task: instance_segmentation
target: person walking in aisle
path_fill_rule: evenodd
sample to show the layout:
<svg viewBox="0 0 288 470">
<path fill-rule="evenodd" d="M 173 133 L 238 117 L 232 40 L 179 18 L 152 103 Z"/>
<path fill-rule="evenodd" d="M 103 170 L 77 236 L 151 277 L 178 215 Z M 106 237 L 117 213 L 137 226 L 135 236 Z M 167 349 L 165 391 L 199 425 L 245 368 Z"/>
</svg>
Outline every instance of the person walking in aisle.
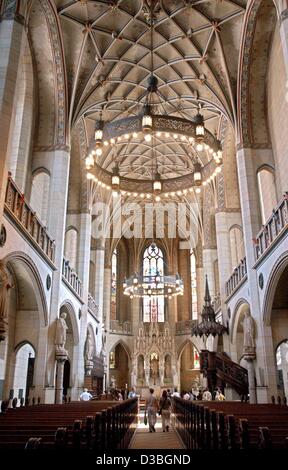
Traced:
<svg viewBox="0 0 288 470">
<path fill-rule="evenodd" d="M 161 415 L 162 421 L 162 428 L 163 432 L 168 432 L 169 430 L 170 423 L 170 419 L 172 404 L 171 400 L 168 395 L 166 390 L 164 390 L 162 394 L 162 396 L 160 400 L 160 404 L 159 415 Z"/>
<path fill-rule="evenodd" d="M 148 416 L 149 432 L 156 432 L 155 427 L 155 426 L 157 419 L 158 402 L 156 398 L 153 394 L 154 394 L 154 389 L 150 387 L 149 393 L 150 391 L 150 394 L 146 401 L 145 414 L 147 413 Z"/>
</svg>

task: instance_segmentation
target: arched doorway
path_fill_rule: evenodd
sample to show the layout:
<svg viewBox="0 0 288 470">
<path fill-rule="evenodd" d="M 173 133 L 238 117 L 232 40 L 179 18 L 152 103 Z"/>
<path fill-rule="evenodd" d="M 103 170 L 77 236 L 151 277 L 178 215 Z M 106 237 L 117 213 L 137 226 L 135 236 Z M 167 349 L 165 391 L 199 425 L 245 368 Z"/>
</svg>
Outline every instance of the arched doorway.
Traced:
<svg viewBox="0 0 288 470">
<path fill-rule="evenodd" d="M 110 387 L 124 390 L 129 387 L 130 383 L 129 362 L 129 357 L 127 352 L 122 343 L 118 343 L 109 353 L 109 367 Z"/>
<path fill-rule="evenodd" d="M 9 291 L 7 310 L 8 327 L 6 339 L 0 343 L 0 379 L 3 385 L 1 399 L 28 397 L 38 399 L 43 397 L 44 385 L 43 363 L 45 365 L 45 348 L 39 346 L 46 342 L 47 308 L 44 291 L 38 271 L 30 258 L 23 253 L 19 252 L 10 255 L 5 260 L 7 264 L 7 269 L 10 275 L 10 284 L 14 286 Z"/>
<path fill-rule="evenodd" d="M 180 354 L 180 385 L 181 391 L 190 391 L 194 387 L 196 382 L 200 385 L 200 371 L 199 352 L 192 342 L 188 341 L 184 346 Z"/>
<path fill-rule="evenodd" d="M 271 328 L 272 332 L 273 348 L 275 352 L 275 362 L 277 382 L 277 394 L 283 399 L 285 395 L 288 399 L 288 293 L 287 289 L 288 277 L 288 266 L 286 266 L 281 275 L 276 287 L 271 312 Z"/>
<path fill-rule="evenodd" d="M 277 386 L 281 397 L 285 396 L 288 400 L 288 339 L 280 343 L 276 350 L 276 355 L 277 373 L 278 371 L 277 378 Z"/>
<path fill-rule="evenodd" d="M 11 398 L 16 397 L 19 399 L 25 398 L 29 398 L 30 391 L 33 386 L 34 373 L 35 357 L 35 350 L 30 343 L 26 343 L 21 345 L 18 349 L 17 347 L 15 366 L 13 389 L 10 393 Z"/>
</svg>

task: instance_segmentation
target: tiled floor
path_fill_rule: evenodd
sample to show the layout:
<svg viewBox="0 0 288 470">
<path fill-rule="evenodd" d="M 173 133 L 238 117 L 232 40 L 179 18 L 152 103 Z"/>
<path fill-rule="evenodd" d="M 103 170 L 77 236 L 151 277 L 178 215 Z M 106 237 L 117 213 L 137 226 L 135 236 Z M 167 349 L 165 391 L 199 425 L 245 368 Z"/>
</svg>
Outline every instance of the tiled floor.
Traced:
<svg viewBox="0 0 288 470">
<path fill-rule="evenodd" d="M 144 414 L 145 413 L 141 412 L 139 418 L 137 430 L 131 442 L 130 447 L 132 449 L 184 449 L 183 445 L 174 429 L 170 425 L 170 432 L 163 432 L 162 429 L 161 417 L 157 416 L 157 422 L 155 428 L 157 433 L 150 433 L 148 425 L 144 425 Z"/>
</svg>

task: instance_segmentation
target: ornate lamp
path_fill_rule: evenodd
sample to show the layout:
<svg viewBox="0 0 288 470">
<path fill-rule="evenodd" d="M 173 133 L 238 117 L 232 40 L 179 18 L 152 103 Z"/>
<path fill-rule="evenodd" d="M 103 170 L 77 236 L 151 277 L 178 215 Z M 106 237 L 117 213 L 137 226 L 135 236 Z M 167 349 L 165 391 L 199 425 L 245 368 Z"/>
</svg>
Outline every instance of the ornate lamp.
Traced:
<svg viewBox="0 0 288 470">
<path fill-rule="evenodd" d="M 111 180 L 111 186 L 114 191 L 119 189 L 120 185 L 120 178 L 119 169 L 118 165 L 115 165 L 113 169 L 113 172 Z"/>
<path fill-rule="evenodd" d="M 101 156 L 102 154 L 103 136 L 104 121 L 100 118 L 100 120 L 96 121 L 95 130 L 95 138 L 96 154 L 97 156 Z"/>
<path fill-rule="evenodd" d="M 153 190 L 155 194 L 157 194 L 161 193 L 162 189 L 161 175 L 160 175 L 158 171 L 155 173 L 155 177 L 153 181 Z"/>
<path fill-rule="evenodd" d="M 196 136 L 199 141 L 202 141 L 204 138 L 205 133 L 204 120 L 203 115 L 202 115 L 198 112 L 199 113 L 195 116 L 194 121 L 196 125 Z"/>
<path fill-rule="evenodd" d="M 202 322 L 198 324 L 192 328 L 192 336 L 198 336 L 202 337 L 203 335 L 207 336 L 212 335 L 213 337 L 222 335 L 223 333 L 227 332 L 227 328 L 218 322 L 216 322 L 216 317 L 214 309 L 211 302 L 211 298 L 209 290 L 207 275 L 206 276 L 206 280 L 205 295 L 204 299 L 205 301 L 202 312 Z"/>
<path fill-rule="evenodd" d="M 193 176 L 194 182 L 196 185 L 196 186 L 200 186 L 202 182 L 201 164 L 198 162 L 197 161 L 194 165 L 194 172 Z"/>
</svg>

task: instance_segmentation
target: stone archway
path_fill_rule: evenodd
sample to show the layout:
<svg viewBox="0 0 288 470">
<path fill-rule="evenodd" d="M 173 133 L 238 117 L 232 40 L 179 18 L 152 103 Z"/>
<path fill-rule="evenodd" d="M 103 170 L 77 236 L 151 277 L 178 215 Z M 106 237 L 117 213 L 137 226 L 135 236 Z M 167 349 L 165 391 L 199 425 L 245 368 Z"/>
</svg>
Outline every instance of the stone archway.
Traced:
<svg viewBox="0 0 288 470">
<path fill-rule="evenodd" d="M 182 347 L 180 351 L 179 357 L 180 373 L 180 386 L 181 392 L 188 391 L 189 393 L 196 383 L 200 384 L 200 372 L 199 351 L 191 341 L 187 340 Z"/>
<path fill-rule="evenodd" d="M 0 368 L 0 376 L 3 381 L 3 398 L 18 398 L 25 397 L 27 386 L 27 373 L 29 354 L 33 362 L 33 372 L 29 387 L 29 397 L 42 400 L 44 395 L 44 383 L 43 366 L 46 360 L 46 350 L 41 346 L 47 342 L 47 304 L 41 279 L 38 271 L 31 259 L 22 252 L 11 253 L 5 260 L 11 277 L 10 284 L 14 286 L 9 292 L 7 314 L 7 335 L 5 340 L 0 343 L 0 354 L 4 360 Z"/>
</svg>

